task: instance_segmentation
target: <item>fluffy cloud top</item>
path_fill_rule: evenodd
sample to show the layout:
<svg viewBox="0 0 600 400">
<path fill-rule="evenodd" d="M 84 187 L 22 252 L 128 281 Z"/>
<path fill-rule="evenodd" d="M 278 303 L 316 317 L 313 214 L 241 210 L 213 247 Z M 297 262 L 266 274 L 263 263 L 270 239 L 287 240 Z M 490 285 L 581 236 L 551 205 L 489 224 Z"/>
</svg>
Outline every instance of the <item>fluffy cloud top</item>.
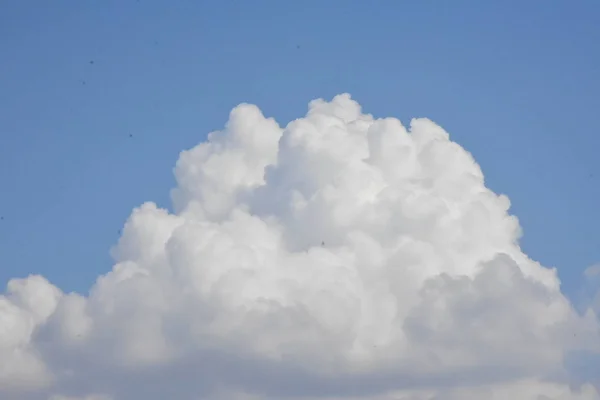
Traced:
<svg viewBox="0 0 600 400">
<path fill-rule="evenodd" d="M 207 141 L 182 153 L 174 171 L 178 185 L 172 192 L 175 214 L 148 202 L 133 211 L 113 252 L 115 264 L 111 272 L 99 277 L 87 296 L 63 292 L 40 276 L 11 280 L 0 300 L 0 398 L 13 399 L 85 400 L 158 399 L 398 399 L 411 400 L 454 399 L 599 400 L 600 394 L 592 384 L 580 381 L 564 367 L 567 356 L 597 352 L 600 346 L 599 325 L 595 312 L 577 313 L 561 292 L 556 272 L 528 258 L 519 247 L 520 228 L 517 218 L 509 214 L 510 200 L 486 188 L 482 171 L 469 153 L 455 143 L 441 127 L 426 119 L 413 119 L 407 129 L 395 118 L 377 119 L 361 111 L 360 105 L 344 93 L 330 101 L 312 100 L 307 115 L 282 128 L 253 105 L 243 104 L 233 109 L 224 130 L 209 134 Z"/>
</svg>

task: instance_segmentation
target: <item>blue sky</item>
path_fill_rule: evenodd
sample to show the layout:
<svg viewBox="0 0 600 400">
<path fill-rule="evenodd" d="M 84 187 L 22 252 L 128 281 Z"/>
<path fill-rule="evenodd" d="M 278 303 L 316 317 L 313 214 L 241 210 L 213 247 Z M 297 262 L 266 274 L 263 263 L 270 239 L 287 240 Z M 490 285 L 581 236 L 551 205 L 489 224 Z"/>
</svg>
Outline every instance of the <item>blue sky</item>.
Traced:
<svg viewBox="0 0 600 400">
<path fill-rule="evenodd" d="M 374 116 L 397 116 L 407 123 L 411 117 L 430 117 L 450 132 L 451 137 L 472 153 L 483 168 L 489 188 L 508 195 L 525 231 L 522 245 L 526 253 L 546 266 L 557 266 L 567 294 L 577 298 L 584 268 L 600 260 L 599 208 L 600 166 L 597 114 L 600 89 L 600 4 L 592 1 L 503 2 L 360 2 L 356 1 L 250 2 L 120 0 L 96 2 L 57 1 L 52 3 L 6 0 L 0 3 L 0 235 L 0 283 L 32 273 L 41 273 L 64 290 L 85 292 L 97 277 L 112 267 L 109 251 L 131 209 L 148 199 L 169 207 L 169 189 L 175 185 L 171 170 L 180 152 L 203 140 L 208 132 L 222 127 L 231 108 L 241 102 L 254 103 L 282 124 L 303 114 L 310 99 L 348 92 Z"/>
</svg>

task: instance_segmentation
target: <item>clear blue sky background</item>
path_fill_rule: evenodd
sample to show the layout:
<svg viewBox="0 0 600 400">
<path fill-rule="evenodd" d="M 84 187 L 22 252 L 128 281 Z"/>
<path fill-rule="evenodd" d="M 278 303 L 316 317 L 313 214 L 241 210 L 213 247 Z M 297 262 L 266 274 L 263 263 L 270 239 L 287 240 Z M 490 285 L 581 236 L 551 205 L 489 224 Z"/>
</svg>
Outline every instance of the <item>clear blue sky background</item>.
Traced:
<svg viewBox="0 0 600 400">
<path fill-rule="evenodd" d="M 600 1 L 300 1 L 153 1 L 149 0 L 45 1 L 4 0 L 0 2 L 0 216 L 0 286 L 10 278 L 39 272 L 64 289 L 86 292 L 97 276 L 112 267 L 108 252 L 132 208 L 149 199 L 169 207 L 169 190 L 174 184 L 172 169 L 180 151 L 201 142 L 209 131 L 222 128 L 232 107 L 241 102 L 252 102 L 282 123 L 303 115 L 310 99 L 348 92 L 375 116 L 397 116 L 407 123 L 410 117 L 427 116 L 439 123 L 479 160 L 491 189 L 508 194 L 524 229 L 523 247 L 528 254 L 545 265 L 558 267 L 567 294 L 577 297 L 583 269 L 600 260 L 600 167 L 598 126 L 600 81 Z"/>
</svg>

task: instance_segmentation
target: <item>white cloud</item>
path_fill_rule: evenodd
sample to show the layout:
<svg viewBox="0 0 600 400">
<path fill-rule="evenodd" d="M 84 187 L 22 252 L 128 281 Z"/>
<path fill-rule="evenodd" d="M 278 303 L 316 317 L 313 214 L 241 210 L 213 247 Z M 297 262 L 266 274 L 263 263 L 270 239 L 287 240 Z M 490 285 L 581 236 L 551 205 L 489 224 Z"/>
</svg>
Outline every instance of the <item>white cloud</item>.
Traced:
<svg viewBox="0 0 600 400">
<path fill-rule="evenodd" d="M 593 265 L 592 265 L 589 267 L 584 271 L 584 275 L 587 277 L 596 277 L 600 275 L 600 263 L 598 263 Z"/>
<path fill-rule="evenodd" d="M 178 186 L 172 193 L 176 215 L 147 202 L 133 211 L 112 254 L 116 261 L 112 271 L 98 278 L 88 296 L 65 294 L 38 275 L 10 282 L 0 304 L 0 392 L 25 399 L 302 399 L 522 399 L 583 400 L 600 399 L 594 387 L 578 380 L 563 361 L 574 354 L 592 354 L 600 348 L 599 323 L 593 310 L 580 316 L 561 292 L 556 272 L 528 258 L 519 248 L 520 228 L 517 218 L 509 214 L 510 201 L 485 187 L 482 171 L 469 153 L 453 142 L 442 128 L 427 119 L 413 119 L 408 130 L 397 119 L 374 119 L 346 94 L 329 101 L 311 101 L 308 114 L 282 129 L 274 120 L 265 118 L 257 107 L 244 104 L 234 109 L 224 130 L 210 134 L 208 141 L 182 153 L 175 170 Z"/>
</svg>

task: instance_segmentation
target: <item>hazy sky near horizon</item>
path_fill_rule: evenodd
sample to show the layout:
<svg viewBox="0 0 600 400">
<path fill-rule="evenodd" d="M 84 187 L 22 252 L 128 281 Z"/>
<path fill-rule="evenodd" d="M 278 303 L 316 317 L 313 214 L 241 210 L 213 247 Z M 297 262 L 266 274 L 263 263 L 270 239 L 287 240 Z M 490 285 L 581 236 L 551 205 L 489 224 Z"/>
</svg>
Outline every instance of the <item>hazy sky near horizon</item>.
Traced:
<svg viewBox="0 0 600 400">
<path fill-rule="evenodd" d="M 543 3 L 510 1 L 494 2 L 380 2 L 371 4 L 357 1 L 302 2 L 160 1 L 156 0 L 85 2 L 63 1 L 47 3 L 6 0 L 0 4 L 0 265 L 0 286 L 12 279 L 39 273 L 65 293 L 75 291 L 85 295 L 99 276 L 108 273 L 115 263 L 108 250 L 131 242 L 117 244 L 132 210 L 148 200 L 174 212 L 169 191 L 176 186 L 173 171 L 181 152 L 207 140 L 207 133 L 223 128 L 232 109 L 240 103 L 256 104 L 264 116 L 274 118 L 281 128 L 306 114 L 309 101 L 320 98 L 330 101 L 338 94 L 349 93 L 373 117 L 395 117 L 408 127 L 412 118 L 429 118 L 449 133 L 450 139 L 472 154 L 483 172 L 486 187 L 511 199 L 510 213 L 517 217 L 524 234 L 520 241 L 523 253 L 546 267 L 557 267 L 563 293 L 578 307 L 587 300 L 591 284 L 583 270 L 600 262 L 600 169 L 598 119 L 600 84 L 600 4 L 592 1 Z M 194 169 L 183 162 L 179 185 L 185 198 L 198 194 L 186 186 Z M 308 245 L 310 240 L 298 233 L 296 246 Z"/>
</svg>

